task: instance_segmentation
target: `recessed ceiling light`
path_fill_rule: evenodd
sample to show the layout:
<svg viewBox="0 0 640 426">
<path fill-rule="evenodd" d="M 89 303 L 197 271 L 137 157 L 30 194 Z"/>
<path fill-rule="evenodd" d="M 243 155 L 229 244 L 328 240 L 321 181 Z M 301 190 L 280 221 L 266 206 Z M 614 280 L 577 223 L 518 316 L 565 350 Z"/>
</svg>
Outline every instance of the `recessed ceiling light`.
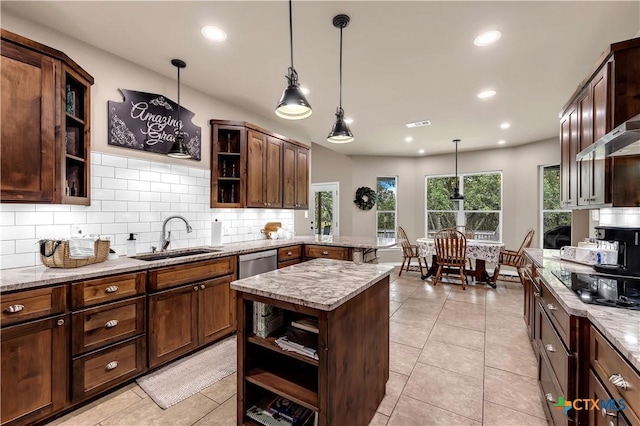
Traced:
<svg viewBox="0 0 640 426">
<path fill-rule="evenodd" d="M 428 120 L 423 120 L 414 122 L 404 124 L 407 128 L 411 128 L 422 127 L 431 125 L 431 122 Z"/>
<path fill-rule="evenodd" d="M 423 149 L 421 149 L 417 152 L 420 154 L 424 154 L 425 152 L 425 150 Z"/>
<path fill-rule="evenodd" d="M 344 119 L 345 123 L 350 124 L 352 124 L 354 121 L 354 119 L 350 118 L 346 118 Z"/>
<path fill-rule="evenodd" d="M 307 95 L 311 92 L 310 91 L 309 89 L 305 87 L 301 87 L 301 92 L 302 90 L 303 94 Z"/>
<path fill-rule="evenodd" d="M 494 90 L 486 90 L 481 92 L 476 96 L 481 99 L 485 99 L 490 98 L 496 95 L 496 91 Z"/>
<path fill-rule="evenodd" d="M 406 137 L 405 139 L 406 140 L 404 141 L 408 143 L 413 141 L 413 138 L 411 137 Z"/>
<path fill-rule="evenodd" d="M 500 125 L 500 126 L 502 129 L 506 129 L 510 128 L 510 123 L 506 122 L 505 122 Z"/>
<path fill-rule="evenodd" d="M 204 37 L 212 41 L 221 42 L 227 39 L 227 34 L 221 29 L 217 27 L 211 26 L 202 27 L 201 32 Z"/>
<path fill-rule="evenodd" d="M 497 143 L 500 145 L 503 145 L 507 142 L 504 140 L 499 140 Z"/>
<path fill-rule="evenodd" d="M 486 46 L 496 42 L 501 36 L 501 32 L 496 30 L 491 30 L 493 31 L 489 31 L 479 34 L 474 40 L 474 44 L 477 46 Z"/>
</svg>

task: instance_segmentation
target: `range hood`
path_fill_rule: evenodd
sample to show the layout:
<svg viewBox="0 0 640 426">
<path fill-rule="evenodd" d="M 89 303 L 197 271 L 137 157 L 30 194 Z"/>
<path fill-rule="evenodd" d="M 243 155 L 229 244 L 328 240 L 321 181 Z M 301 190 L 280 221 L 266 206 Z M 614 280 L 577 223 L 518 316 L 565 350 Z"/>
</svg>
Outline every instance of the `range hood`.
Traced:
<svg viewBox="0 0 640 426">
<path fill-rule="evenodd" d="M 640 114 L 623 123 L 602 137 L 585 149 L 577 154 L 576 161 L 583 161 L 601 159 L 607 157 L 640 155 Z"/>
</svg>

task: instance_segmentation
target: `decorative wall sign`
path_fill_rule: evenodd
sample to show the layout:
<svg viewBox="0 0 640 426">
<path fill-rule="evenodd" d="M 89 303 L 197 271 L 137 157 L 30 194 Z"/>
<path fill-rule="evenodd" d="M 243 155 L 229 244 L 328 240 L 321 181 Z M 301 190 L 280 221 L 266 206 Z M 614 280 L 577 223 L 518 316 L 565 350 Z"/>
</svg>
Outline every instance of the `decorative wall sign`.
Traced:
<svg viewBox="0 0 640 426">
<path fill-rule="evenodd" d="M 175 139 L 175 132 L 179 125 L 177 117 L 177 103 L 161 95 L 124 89 L 119 89 L 125 98 L 123 102 L 108 101 L 109 121 L 109 127 L 108 144 L 128 148 L 164 154 L 168 153 Z M 201 128 L 192 124 L 193 113 L 181 105 L 182 130 L 185 135 L 185 142 L 193 160 L 201 160 Z"/>
</svg>

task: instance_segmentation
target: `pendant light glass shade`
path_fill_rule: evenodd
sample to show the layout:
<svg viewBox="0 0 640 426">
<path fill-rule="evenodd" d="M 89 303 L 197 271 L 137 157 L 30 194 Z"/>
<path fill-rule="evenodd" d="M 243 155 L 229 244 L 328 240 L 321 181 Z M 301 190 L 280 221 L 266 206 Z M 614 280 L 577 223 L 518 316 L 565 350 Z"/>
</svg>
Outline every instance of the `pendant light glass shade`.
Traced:
<svg viewBox="0 0 640 426">
<path fill-rule="evenodd" d="M 290 0 L 289 5 L 290 48 L 291 65 L 288 69 L 288 76 L 287 74 L 288 86 L 284 91 L 280 100 L 276 107 L 275 112 L 278 117 L 290 120 L 298 120 L 306 118 L 312 115 L 312 110 L 311 106 L 304 95 L 299 85 L 297 72 L 294 67 L 293 58 L 293 35 L 292 12 L 292 0 Z"/>
<path fill-rule="evenodd" d="M 335 27 L 340 29 L 340 44 L 339 89 L 339 105 L 336 111 L 336 120 L 327 138 L 327 142 L 340 144 L 353 142 L 355 139 L 344 119 L 344 111 L 342 107 L 342 30 L 349 24 L 350 18 L 346 15 L 342 14 L 334 17 L 332 22 Z"/>
<path fill-rule="evenodd" d="M 192 158 L 184 142 L 184 134 L 181 129 L 182 128 L 180 100 L 180 69 L 186 67 L 186 63 L 183 61 L 178 59 L 174 59 L 170 62 L 177 68 L 178 100 L 177 98 L 178 110 L 178 127 L 175 133 L 175 138 L 171 148 L 167 154 L 169 157 L 185 159 Z"/>
<path fill-rule="evenodd" d="M 348 143 L 354 141 L 354 138 L 347 124 L 344 120 L 344 112 L 342 108 L 338 107 L 336 114 L 336 121 L 333 126 L 331 131 L 327 139 L 328 142 L 339 144 L 344 143 Z"/>
<path fill-rule="evenodd" d="M 455 188 L 454 186 L 453 194 L 450 195 L 449 199 L 453 201 L 460 201 L 464 200 L 464 196 L 459 192 L 459 184 L 457 172 L 458 170 L 458 143 L 460 142 L 459 138 L 452 141 L 456 144 L 455 157 Z"/>
</svg>

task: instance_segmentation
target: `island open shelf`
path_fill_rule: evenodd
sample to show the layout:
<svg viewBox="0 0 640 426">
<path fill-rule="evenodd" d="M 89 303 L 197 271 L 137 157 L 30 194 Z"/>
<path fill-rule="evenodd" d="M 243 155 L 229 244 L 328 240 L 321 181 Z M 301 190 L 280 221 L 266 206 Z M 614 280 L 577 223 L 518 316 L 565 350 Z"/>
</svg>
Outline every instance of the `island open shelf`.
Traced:
<svg viewBox="0 0 640 426">
<path fill-rule="evenodd" d="M 231 287 L 237 289 L 238 337 L 238 368 L 237 425 L 253 425 L 260 424 L 247 416 L 247 410 L 266 398 L 280 396 L 315 412 L 319 426 L 346 424 L 357 426 L 369 424 L 385 394 L 385 388 L 389 375 L 389 277 L 384 265 L 356 265 L 352 262 L 318 259 L 307 263 L 315 262 L 321 269 L 327 266 L 331 269 L 350 268 L 354 271 L 360 268 L 369 272 L 361 290 L 354 281 L 359 278 L 343 271 L 335 276 L 342 276 L 348 296 L 322 306 L 311 296 L 307 302 L 269 292 L 255 280 L 261 294 L 253 294 L 249 288 L 238 285 L 255 277 L 234 282 Z M 275 342 L 290 321 L 306 316 L 318 319 L 318 360 L 281 349 Z M 253 333 L 254 302 L 269 304 L 284 311 L 285 325 L 273 334 L 264 338 Z M 289 280 L 304 295 L 314 285 L 310 279 L 301 285 L 302 274 L 309 273 L 312 278 L 315 272 L 303 263 L 260 275 L 263 286 L 265 279 L 279 281 L 278 288 L 282 289 Z M 316 282 L 321 292 L 326 283 Z"/>
</svg>

